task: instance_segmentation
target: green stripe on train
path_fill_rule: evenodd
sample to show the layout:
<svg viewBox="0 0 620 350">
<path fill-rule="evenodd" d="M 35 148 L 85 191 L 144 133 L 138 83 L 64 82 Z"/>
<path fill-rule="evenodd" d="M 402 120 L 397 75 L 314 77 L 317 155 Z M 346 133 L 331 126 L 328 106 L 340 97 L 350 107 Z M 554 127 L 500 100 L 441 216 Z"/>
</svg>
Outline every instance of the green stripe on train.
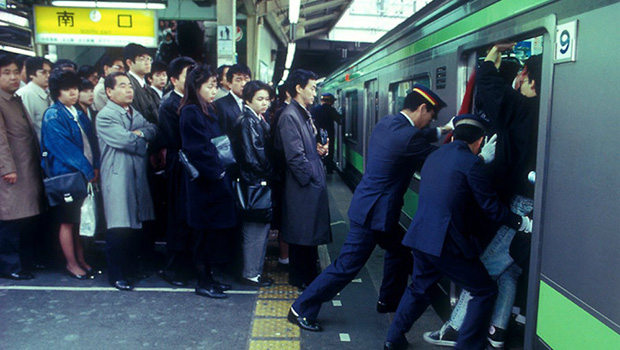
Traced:
<svg viewBox="0 0 620 350">
<path fill-rule="evenodd" d="M 347 162 L 354 166 L 362 175 L 364 173 L 363 168 L 363 156 L 358 153 L 349 146 L 347 144 L 346 147 Z"/>
<path fill-rule="evenodd" d="M 550 1 L 551 0 L 504 0 L 491 5 L 439 30 L 424 37 L 413 43 L 406 46 L 391 54 L 373 62 L 361 68 L 360 76 L 371 72 L 412 56 L 421 52 L 450 41 L 488 26 L 495 24 L 525 11 L 532 9 Z M 342 83 L 342 80 L 329 82 L 326 86 L 326 89 L 331 89 L 333 84 Z"/>
<path fill-rule="evenodd" d="M 620 335 L 547 284 L 541 280 L 537 324 L 537 335 L 554 350 L 582 350 L 586 349 L 609 350 L 615 350 L 620 348 Z"/>
</svg>

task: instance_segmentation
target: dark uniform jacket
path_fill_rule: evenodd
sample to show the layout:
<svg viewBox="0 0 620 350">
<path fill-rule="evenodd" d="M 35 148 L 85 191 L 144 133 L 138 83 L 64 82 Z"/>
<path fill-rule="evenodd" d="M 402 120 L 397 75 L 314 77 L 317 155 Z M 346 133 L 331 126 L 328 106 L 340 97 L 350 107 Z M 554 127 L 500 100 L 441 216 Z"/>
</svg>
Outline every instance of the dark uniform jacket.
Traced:
<svg viewBox="0 0 620 350">
<path fill-rule="evenodd" d="M 188 105 L 181 110 L 180 119 L 180 132 L 183 150 L 191 164 L 195 166 L 200 175 L 196 180 L 190 181 L 187 173 L 183 172 L 182 185 L 183 195 L 179 202 L 185 204 L 187 224 L 192 228 L 204 230 L 215 229 L 227 229 L 235 226 L 237 218 L 231 180 L 225 174 L 225 169 L 218 156 L 218 152 L 211 139 L 222 135 L 212 110 L 210 115 L 205 115 L 197 105 Z"/>
<path fill-rule="evenodd" d="M 234 139 L 233 146 L 235 157 L 239 166 L 240 170 L 241 179 L 247 183 L 254 184 L 271 179 L 272 175 L 270 126 L 263 118 L 259 118 L 250 108 L 246 106 L 244 113 L 235 123 L 233 130 Z"/>
<path fill-rule="evenodd" d="M 362 179 L 355 190 L 348 213 L 350 220 L 374 230 L 389 232 L 396 226 L 404 201 L 403 197 L 415 171 L 420 169 L 427 156 L 437 148 L 429 143 L 437 140 L 436 129 L 428 129 L 420 130 L 413 126 L 402 113 L 386 116 L 378 122 L 372 133 L 369 145 L 366 169 Z"/>
<path fill-rule="evenodd" d="M 294 100 L 283 111 L 277 124 L 278 142 L 277 147 L 283 151 L 286 161 L 286 168 L 284 178 L 285 184 L 283 200 L 282 225 L 283 240 L 289 243 L 300 245 L 312 246 L 331 242 L 331 235 L 329 207 L 325 178 L 322 162 L 317 152 L 317 145 L 309 113 Z"/>
<path fill-rule="evenodd" d="M 149 122 L 158 126 L 158 119 L 159 98 L 156 92 L 154 91 L 146 84 L 142 87 L 136 78 L 132 74 L 128 74 L 131 83 L 134 91 L 134 98 L 131 106 L 136 110 Z"/>
<path fill-rule="evenodd" d="M 233 127 L 235 122 L 242 113 L 233 95 L 232 90 L 229 94 L 215 101 L 216 111 L 220 128 L 223 134 L 230 135 L 232 132 Z"/>
<path fill-rule="evenodd" d="M 475 258 L 482 252 L 475 236 L 478 232 L 476 219 L 480 211 L 488 220 L 501 224 L 505 224 L 511 227 L 518 227 L 520 217 L 510 212 L 508 208 L 502 204 L 483 168 L 483 161 L 477 156 L 473 154 L 465 142 L 458 140 L 444 146 L 429 156 L 422 169 L 418 209 L 403 241 L 404 245 L 434 256 L 440 256 L 445 248 L 453 254 L 461 255 L 467 258 Z"/>
<path fill-rule="evenodd" d="M 504 203 L 508 203 L 513 194 L 519 194 L 533 199 L 534 186 L 526 180 L 529 171 L 535 170 L 539 97 L 527 98 L 507 84 L 500 75 L 492 62 L 483 62 L 477 73 L 476 79 L 477 96 L 476 103 L 493 123 L 494 132 L 498 134 L 495 158 L 493 162 L 488 165 L 495 187 Z"/>
<path fill-rule="evenodd" d="M 320 104 L 312 109 L 311 113 L 314 118 L 315 122 L 317 128 L 325 129 L 330 137 L 331 139 L 335 133 L 334 122 L 339 123 L 341 118 L 341 117 L 333 106 L 326 104 Z"/>
</svg>

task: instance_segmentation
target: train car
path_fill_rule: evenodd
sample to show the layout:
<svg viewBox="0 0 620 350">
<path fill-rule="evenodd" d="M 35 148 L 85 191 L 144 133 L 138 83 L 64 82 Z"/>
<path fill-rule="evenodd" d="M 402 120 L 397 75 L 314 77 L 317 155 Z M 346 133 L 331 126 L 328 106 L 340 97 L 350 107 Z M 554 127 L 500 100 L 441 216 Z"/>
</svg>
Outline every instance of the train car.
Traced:
<svg viewBox="0 0 620 350">
<path fill-rule="evenodd" d="M 539 85 L 540 104 L 534 216 L 524 349 L 620 349 L 620 280 L 617 271 L 620 266 L 620 236 L 616 230 L 620 227 L 620 201 L 617 196 L 620 185 L 620 159 L 616 142 L 620 121 L 617 110 L 620 96 L 618 58 L 620 54 L 620 36 L 614 28 L 620 13 L 620 3 L 616 0 L 475 0 L 471 1 L 434 1 L 387 34 L 351 63 L 328 76 L 321 85 L 321 92 L 332 92 L 338 99 L 336 107 L 344 114 L 345 122 L 338 126 L 334 159 L 345 179 L 353 186 L 359 182 L 364 171 L 369 138 L 374 126 L 382 116 L 400 111 L 405 94 L 415 82 L 431 87 L 449 104 L 440 114 L 437 126 L 445 123 L 458 111 L 465 92 L 468 79 L 485 53 L 494 43 L 508 40 L 520 42 L 512 56 L 521 60 L 536 52 L 542 54 L 542 80 Z M 416 173 L 406 194 L 400 222 L 403 229 L 408 226 L 416 210 L 419 177 Z"/>
</svg>

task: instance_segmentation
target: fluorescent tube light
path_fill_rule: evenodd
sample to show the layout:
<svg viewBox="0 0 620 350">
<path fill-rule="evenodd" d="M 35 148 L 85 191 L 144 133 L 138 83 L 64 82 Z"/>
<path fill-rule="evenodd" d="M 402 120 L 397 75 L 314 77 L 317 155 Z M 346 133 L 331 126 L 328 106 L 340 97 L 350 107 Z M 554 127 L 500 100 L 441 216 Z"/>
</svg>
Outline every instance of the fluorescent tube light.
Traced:
<svg viewBox="0 0 620 350">
<path fill-rule="evenodd" d="M 300 7 L 300 0 L 289 0 L 289 22 L 292 23 L 297 23 L 299 19 Z"/>
<path fill-rule="evenodd" d="M 4 51 L 11 52 L 17 54 L 21 54 L 29 56 L 36 56 L 35 52 L 11 46 L 0 45 L 0 51 Z"/>
<path fill-rule="evenodd" d="M 107 1 L 67 1 L 56 0 L 52 1 L 52 6 L 65 7 L 71 7 L 94 8 L 111 8 L 134 9 L 151 9 L 155 10 L 160 9 L 166 9 L 166 4 L 162 3 L 133 2 Z"/>
<path fill-rule="evenodd" d="M 288 43 L 287 55 L 286 58 L 285 67 L 287 70 L 291 68 L 295 53 L 296 47 L 296 43 L 292 42 L 293 43 Z"/>
<path fill-rule="evenodd" d="M 27 18 L 16 15 L 6 12 L 0 12 L 0 21 L 10 24 L 11 24 L 23 27 L 27 27 L 29 26 L 29 22 Z"/>
</svg>

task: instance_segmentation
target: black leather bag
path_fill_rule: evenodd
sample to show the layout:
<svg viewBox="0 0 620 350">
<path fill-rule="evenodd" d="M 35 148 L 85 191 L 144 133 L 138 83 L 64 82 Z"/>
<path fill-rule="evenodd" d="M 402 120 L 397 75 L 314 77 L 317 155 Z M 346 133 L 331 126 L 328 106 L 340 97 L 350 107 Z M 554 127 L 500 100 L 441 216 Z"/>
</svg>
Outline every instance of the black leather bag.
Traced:
<svg viewBox="0 0 620 350">
<path fill-rule="evenodd" d="M 87 197 L 87 183 L 85 178 L 80 172 L 76 172 L 54 176 L 50 176 L 48 155 L 46 151 L 41 154 L 44 159 L 46 177 L 43 181 L 49 205 L 53 207 L 65 203 L 69 203 L 74 201 L 81 200 Z"/>
<path fill-rule="evenodd" d="M 190 181 L 194 181 L 195 179 L 199 177 L 199 173 L 197 169 L 191 163 L 185 154 L 182 150 L 179 150 L 178 155 L 179 153 L 179 160 L 187 172 L 189 176 Z"/>
<path fill-rule="evenodd" d="M 210 140 L 215 146 L 218 152 L 218 156 L 224 167 L 226 168 L 231 165 L 237 163 L 233 153 L 230 140 L 227 135 L 221 135 Z"/>
<path fill-rule="evenodd" d="M 264 181 L 259 184 L 248 184 L 238 180 L 233 183 L 233 184 L 238 206 L 244 219 L 253 222 L 268 223 L 271 221 L 273 214 L 273 209 L 271 188 Z"/>
</svg>

